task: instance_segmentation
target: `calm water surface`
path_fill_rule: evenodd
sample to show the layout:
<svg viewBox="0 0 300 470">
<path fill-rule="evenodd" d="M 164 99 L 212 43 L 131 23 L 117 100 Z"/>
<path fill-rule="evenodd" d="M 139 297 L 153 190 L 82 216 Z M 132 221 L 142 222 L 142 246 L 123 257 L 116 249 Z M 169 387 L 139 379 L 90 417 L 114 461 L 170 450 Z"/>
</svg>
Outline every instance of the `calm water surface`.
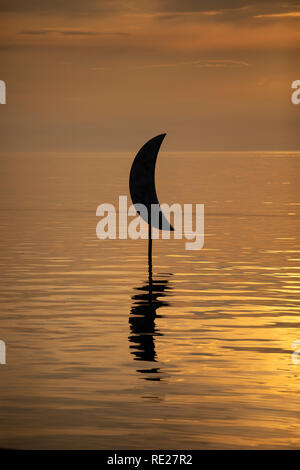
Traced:
<svg viewBox="0 0 300 470">
<path fill-rule="evenodd" d="M 148 289 L 147 242 L 128 240 L 101 241 L 96 238 L 96 207 L 103 202 L 117 203 L 119 195 L 128 195 L 128 177 L 133 154 L 1 154 L 0 217 L 1 226 L 0 337 L 7 344 L 7 365 L 0 367 L 0 447 L 25 448 L 183 449 L 300 447 L 300 365 L 292 363 L 293 342 L 300 339 L 300 293 L 299 193 L 300 153 L 196 153 L 178 154 L 161 152 L 157 167 L 157 191 L 161 202 L 205 203 L 205 247 L 199 251 L 185 251 L 185 240 L 158 240 L 153 242 L 153 289 L 150 303 Z"/>
</svg>

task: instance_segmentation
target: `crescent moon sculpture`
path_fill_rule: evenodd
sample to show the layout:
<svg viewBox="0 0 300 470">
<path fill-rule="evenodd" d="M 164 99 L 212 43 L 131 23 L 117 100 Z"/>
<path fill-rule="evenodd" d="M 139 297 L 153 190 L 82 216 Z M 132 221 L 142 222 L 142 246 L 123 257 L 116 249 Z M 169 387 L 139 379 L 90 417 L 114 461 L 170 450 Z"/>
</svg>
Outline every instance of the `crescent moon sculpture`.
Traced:
<svg viewBox="0 0 300 470">
<path fill-rule="evenodd" d="M 160 209 L 160 207 L 155 187 L 155 169 L 158 152 L 166 135 L 165 133 L 156 136 L 144 144 L 137 154 L 134 160 L 130 171 L 129 184 L 130 193 L 132 201 L 141 217 L 149 224 L 149 239 L 151 239 L 152 232 L 151 227 L 157 228 L 161 230 L 175 231 L 173 227 L 165 217 L 161 210 L 158 218 L 151 219 L 151 205 L 157 205 L 156 207 Z M 143 204 L 147 209 L 148 217 L 146 218 L 144 213 L 139 211 L 137 204 Z"/>
<path fill-rule="evenodd" d="M 149 283 L 149 300 L 152 304 L 152 226 L 162 230 L 174 231 L 174 229 L 161 211 L 155 187 L 155 167 L 158 154 L 161 145 L 166 135 L 165 133 L 156 136 L 144 144 L 137 154 L 134 160 L 130 171 L 129 184 L 130 193 L 132 201 L 138 213 L 148 224 L 149 229 L 148 234 L 148 261 Z M 151 212 L 151 205 L 155 205 L 159 212 L 159 217 L 155 217 L 152 221 Z M 143 204 L 147 209 L 147 215 L 139 211 L 138 204 Z"/>
</svg>

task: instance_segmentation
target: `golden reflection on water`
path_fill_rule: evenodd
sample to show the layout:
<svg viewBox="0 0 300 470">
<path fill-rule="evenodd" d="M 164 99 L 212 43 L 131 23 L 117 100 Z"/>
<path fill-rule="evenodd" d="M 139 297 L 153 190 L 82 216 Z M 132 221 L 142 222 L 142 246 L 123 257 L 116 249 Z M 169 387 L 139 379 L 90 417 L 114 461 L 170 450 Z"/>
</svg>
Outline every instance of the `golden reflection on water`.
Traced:
<svg viewBox="0 0 300 470">
<path fill-rule="evenodd" d="M 150 295 L 145 241 L 122 240 L 100 241 L 95 238 L 96 208 L 102 202 L 116 203 L 119 195 L 128 194 L 128 176 L 132 155 L 79 155 L 1 155 L 1 274 L 0 285 L 1 299 L 0 336 L 7 344 L 7 366 L 0 366 L 1 421 L 0 426 L 0 446 L 16 448 L 234 448 L 299 447 L 300 429 L 300 365 L 292 363 L 292 342 L 300 340 L 299 299 L 299 180 L 300 154 L 268 154 L 161 154 L 158 161 L 157 184 L 160 202 L 205 203 L 205 248 L 197 252 L 185 251 L 184 240 L 155 240 L 153 244 L 153 281 Z M 295 215 L 289 216 L 291 205 Z"/>
</svg>

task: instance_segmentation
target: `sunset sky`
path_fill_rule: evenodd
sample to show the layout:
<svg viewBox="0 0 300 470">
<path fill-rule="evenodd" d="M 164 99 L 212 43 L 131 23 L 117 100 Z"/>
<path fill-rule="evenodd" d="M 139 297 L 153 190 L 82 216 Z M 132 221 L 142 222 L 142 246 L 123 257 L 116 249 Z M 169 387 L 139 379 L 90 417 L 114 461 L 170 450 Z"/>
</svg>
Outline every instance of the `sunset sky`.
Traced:
<svg viewBox="0 0 300 470">
<path fill-rule="evenodd" d="M 164 150 L 296 150 L 300 148 L 300 105 L 296 106 L 291 103 L 291 83 L 300 77 L 300 2 L 208 0 L 204 1 L 152 0 L 42 0 L 0 0 L 1 9 L 0 22 L 0 78 L 7 84 L 7 104 L 0 107 L 1 139 L 1 151 L 121 151 L 134 150 L 147 139 L 161 132 L 168 134 Z"/>
</svg>

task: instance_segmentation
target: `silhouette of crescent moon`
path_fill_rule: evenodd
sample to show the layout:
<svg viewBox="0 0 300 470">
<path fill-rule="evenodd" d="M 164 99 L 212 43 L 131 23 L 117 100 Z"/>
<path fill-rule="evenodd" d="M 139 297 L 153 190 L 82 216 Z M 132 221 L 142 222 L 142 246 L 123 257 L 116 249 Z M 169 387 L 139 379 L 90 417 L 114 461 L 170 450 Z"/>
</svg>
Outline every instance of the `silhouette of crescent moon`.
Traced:
<svg viewBox="0 0 300 470">
<path fill-rule="evenodd" d="M 133 203 L 137 209 L 136 204 L 143 204 L 147 209 L 149 215 L 151 215 L 151 205 L 155 204 L 159 205 L 159 203 L 155 187 L 155 167 L 158 154 L 161 144 L 167 134 L 160 134 L 146 142 L 138 152 L 134 160 L 130 171 L 129 186 L 131 198 Z M 159 225 L 155 226 L 155 220 L 150 222 L 152 226 L 162 230 L 167 230 L 174 231 L 174 229 L 162 212 L 159 218 Z M 144 220 L 148 223 L 148 221 L 138 209 L 137 211 Z"/>
</svg>

